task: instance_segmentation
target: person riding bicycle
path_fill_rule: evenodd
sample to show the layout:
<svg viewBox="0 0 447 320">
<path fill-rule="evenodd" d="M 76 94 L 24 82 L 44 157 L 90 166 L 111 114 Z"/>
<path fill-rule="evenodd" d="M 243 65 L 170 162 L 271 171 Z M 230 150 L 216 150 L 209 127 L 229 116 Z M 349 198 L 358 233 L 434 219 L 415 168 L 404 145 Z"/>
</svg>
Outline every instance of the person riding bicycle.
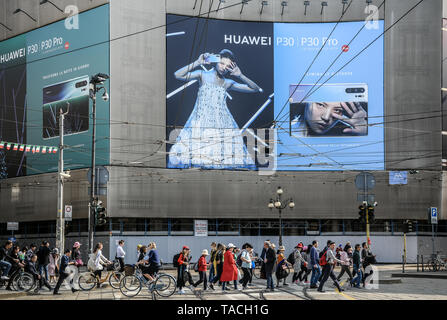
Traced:
<svg viewBox="0 0 447 320">
<path fill-rule="evenodd" d="M 37 263 L 37 255 L 34 254 L 31 258 L 31 259 L 27 261 L 25 267 L 25 271 L 33 275 L 35 281 L 38 281 L 38 285 L 36 287 L 34 291 L 34 293 L 38 293 L 38 292 L 42 287 L 44 285 L 51 291 L 53 290 L 52 289 L 45 277 L 42 276 L 37 270 L 36 261 Z"/>
<path fill-rule="evenodd" d="M 0 266 L 3 270 L 3 273 L 1 277 L 2 280 L 9 280 L 9 279 L 8 275 L 12 267 L 12 265 L 10 261 L 12 259 L 9 253 L 9 251 L 12 247 L 13 245 L 12 241 L 7 240 L 3 247 L 0 248 Z"/>
<path fill-rule="evenodd" d="M 9 256 L 6 256 L 6 259 L 10 262 L 12 266 L 10 271 L 11 275 L 8 282 L 6 289 L 6 290 L 10 291 L 12 290 L 11 286 L 15 276 L 24 266 L 24 264 L 20 263 L 19 257 L 18 256 L 19 248 L 18 246 L 14 246 Z"/>
<path fill-rule="evenodd" d="M 155 242 L 151 242 L 149 245 L 149 251 L 146 246 L 142 247 L 145 254 L 143 258 L 137 263 L 142 271 L 143 276 L 151 282 L 154 281 L 155 274 L 159 271 L 160 267 L 160 260 L 158 252 L 156 248 Z"/>
<path fill-rule="evenodd" d="M 104 268 L 103 266 L 106 265 L 112 264 L 112 262 L 110 261 L 102 255 L 102 251 L 103 245 L 100 241 L 99 243 L 97 243 L 94 250 L 92 254 L 89 255 L 88 268 L 93 271 L 96 277 L 97 276 L 99 280 L 101 280 L 101 273 Z M 98 281 L 97 286 L 99 289 L 100 285 L 100 281 L 99 281 Z"/>
</svg>

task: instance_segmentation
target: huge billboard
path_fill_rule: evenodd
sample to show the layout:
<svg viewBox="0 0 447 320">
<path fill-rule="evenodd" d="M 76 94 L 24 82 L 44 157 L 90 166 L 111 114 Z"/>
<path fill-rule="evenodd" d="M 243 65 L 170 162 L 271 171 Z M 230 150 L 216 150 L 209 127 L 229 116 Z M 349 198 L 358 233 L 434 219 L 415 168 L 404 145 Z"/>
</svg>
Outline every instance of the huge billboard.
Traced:
<svg viewBox="0 0 447 320">
<path fill-rule="evenodd" d="M 99 72 L 109 74 L 109 6 L 105 5 L 82 13 L 76 17 L 76 24 L 60 21 L 7 40 L 0 42 L 0 137 L 3 147 L 0 151 L 0 177 L 4 178 L 58 171 L 58 158 L 56 153 L 48 152 L 49 148 L 57 150 L 60 138 L 59 125 L 59 116 L 60 110 L 65 113 L 64 130 L 64 145 L 68 146 L 64 152 L 65 169 L 76 169 L 90 166 L 92 133 L 91 118 L 91 105 L 89 97 L 89 81 L 91 76 Z M 109 164 L 109 102 L 97 99 L 97 156 L 96 160 L 99 165 Z"/>
<path fill-rule="evenodd" d="M 264 168 L 279 170 L 384 170 L 383 87 L 383 21 L 367 22 L 315 23 L 260 23 L 196 18 L 167 14 L 166 132 L 168 141 L 166 162 L 168 168 L 236 169 L 257 170 Z"/>
</svg>

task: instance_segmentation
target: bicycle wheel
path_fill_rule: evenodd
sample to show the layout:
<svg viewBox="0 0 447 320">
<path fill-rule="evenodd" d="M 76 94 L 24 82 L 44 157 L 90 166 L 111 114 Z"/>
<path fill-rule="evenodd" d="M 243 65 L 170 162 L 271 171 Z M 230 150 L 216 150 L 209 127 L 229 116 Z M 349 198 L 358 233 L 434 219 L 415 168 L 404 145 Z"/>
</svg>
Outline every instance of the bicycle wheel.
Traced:
<svg viewBox="0 0 447 320">
<path fill-rule="evenodd" d="M 17 291 L 19 291 L 19 288 L 17 282 L 21 275 L 21 272 L 17 273 L 16 273 L 13 278 L 11 282 L 11 286 L 12 290 Z"/>
<path fill-rule="evenodd" d="M 175 293 L 176 289 L 176 281 L 174 277 L 170 275 L 166 274 L 160 274 L 162 275 L 158 275 L 155 281 L 154 288 L 155 292 L 159 295 L 163 297 L 169 297 Z"/>
<path fill-rule="evenodd" d="M 88 272 L 80 275 L 78 279 L 78 284 L 80 288 L 84 291 L 89 291 L 93 289 L 97 284 L 98 280 L 96 276 L 92 273 Z"/>
<path fill-rule="evenodd" d="M 18 291 L 23 291 L 27 292 L 31 290 L 35 285 L 36 284 L 34 278 L 31 274 L 25 272 L 25 273 L 20 274 L 17 280 L 16 281 L 16 286 Z"/>
<path fill-rule="evenodd" d="M 133 297 L 137 295 L 138 295 L 141 290 L 142 286 L 141 280 L 135 276 L 134 275 L 130 275 L 128 276 L 124 276 L 121 280 L 119 286 L 120 291 L 124 296 L 129 297 Z"/>
<path fill-rule="evenodd" d="M 110 286 L 114 289 L 119 289 L 120 287 L 120 282 L 123 276 L 123 274 L 118 272 L 112 272 L 109 278 L 109 282 Z"/>
</svg>

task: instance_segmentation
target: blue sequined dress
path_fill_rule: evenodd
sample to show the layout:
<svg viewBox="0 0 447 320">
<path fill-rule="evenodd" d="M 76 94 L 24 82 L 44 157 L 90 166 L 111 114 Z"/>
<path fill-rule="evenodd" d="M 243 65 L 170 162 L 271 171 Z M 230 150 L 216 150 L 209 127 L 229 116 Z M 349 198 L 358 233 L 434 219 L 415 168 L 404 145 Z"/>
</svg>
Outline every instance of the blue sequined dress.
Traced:
<svg viewBox="0 0 447 320">
<path fill-rule="evenodd" d="M 199 88 L 196 102 L 193 111 L 169 152 L 168 168 L 185 168 L 198 167 L 206 169 L 233 169 L 240 168 L 255 169 L 255 164 L 245 145 L 238 126 L 228 108 L 226 102 L 226 88 L 213 83 L 205 82 Z"/>
</svg>

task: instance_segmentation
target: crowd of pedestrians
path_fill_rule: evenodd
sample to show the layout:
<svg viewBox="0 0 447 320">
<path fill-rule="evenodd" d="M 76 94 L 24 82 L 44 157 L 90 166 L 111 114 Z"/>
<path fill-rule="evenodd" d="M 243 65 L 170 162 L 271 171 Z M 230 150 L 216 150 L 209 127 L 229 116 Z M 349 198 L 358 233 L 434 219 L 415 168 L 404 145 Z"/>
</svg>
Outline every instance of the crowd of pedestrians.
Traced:
<svg viewBox="0 0 447 320">
<path fill-rule="evenodd" d="M 173 264 L 177 269 L 177 285 L 179 294 L 185 294 L 184 287 L 188 286 L 191 290 L 203 284 L 203 290 L 215 290 L 217 282 L 223 292 L 231 290 L 245 290 L 251 284 L 255 267 L 261 263 L 260 278 L 266 280 L 266 290 L 275 291 L 274 275 L 276 279 L 276 287 L 289 285 L 286 281 L 289 275 L 289 270 L 294 270 L 291 279 L 292 284 L 307 286 L 320 292 L 325 292 L 324 287 L 329 278 L 333 281 L 334 286 L 340 291 L 345 291 L 339 283 L 346 274 L 349 285 L 360 288 L 370 274 L 365 275 L 364 270 L 370 264 L 375 263 L 375 258 L 366 243 L 355 245 L 354 250 L 349 242 L 344 246 L 340 245 L 336 248 L 335 241 L 328 240 L 325 247 L 320 251 L 318 240 L 306 246 L 302 243 L 297 244 L 290 254 L 286 256 L 286 249 L 283 245 L 276 249 L 276 245 L 267 240 L 264 244 L 260 256 L 255 254 L 253 246 L 246 242 L 240 250 L 232 243 L 226 244 L 212 242 L 210 254 L 207 249 L 203 249 L 202 253 L 197 262 L 193 264 L 189 246 L 184 246 L 179 254 L 174 255 Z M 198 282 L 193 282 L 191 273 L 193 269 L 198 272 L 199 278 Z M 341 268 L 340 273 L 335 276 L 334 269 L 338 264 Z"/>
<path fill-rule="evenodd" d="M 350 286 L 360 288 L 370 274 L 365 274 L 365 268 L 370 264 L 375 263 L 375 257 L 366 243 L 356 244 L 353 248 L 349 242 L 337 247 L 334 241 L 328 240 L 325 247 L 320 250 L 318 241 L 314 241 L 306 246 L 302 242 L 298 243 L 287 256 L 285 246 L 276 247 L 274 243 L 265 240 L 260 256 L 255 253 L 253 244 L 245 243 L 239 248 L 233 244 L 211 243 L 210 252 L 204 248 L 196 262 L 192 262 L 191 249 L 185 245 L 180 252 L 173 257 L 173 265 L 177 270 L 177 280 L 178 294 L 185 294 L 184 287 L 194 288 L 202 286 L 204 290 L 216 290 L 218 285 L 223 292 L 234 290 L 246 290 L 252 283 L 255 268 L 260 265 L 260 278 L 266 280 L 266 290 L 275 291 L 274 275 L 276 279 L 276 287 L 290 285 L 286 282 L 290 273 L 294 272 L 290 278 L 291 284 L 306 286 L 324 293 L 324 286 L 330 277 L 338 291 L 343 291 L 340 282 L 345 275 Z M 17 273 L 23 270 L 31 274 L 36 282 L 35 293 L 45 287 L 57 294 L 63 282 L 69 275 L 68 266 L 80 267 L 85 265 L 82 259 L 79 242 L 75 242 L 71 250 L 66 248 L 61 256 L 57 248 L 51 250 L 48 242 L 44 240 L 38 248 L 35 244 L 21 248 L 9 240 L 0 249 L 0 266 L 1 280 L 6 286 L 6 290 L 11 290 L 12 282 Z M 143 276 L 149 281 L 153 281 L 161 266 L 161 262 L 156 243 L 152 242 L 147 245 L 138 245 L 135 266 L 141 269 Z M 102 253 L 103 243 L 97 243 L 86 264 L 88 270 L 100 279 L 105 266 L 112 264 Z M 119 272 L 124 272 L 126 253 L 124 249 L 124 239 L 117 242 L 115 259 L 119 265 Z M 192 270 L 197 272 L 199 279 L 193 282 Z M 336 265 L 340 266 L 340 273 L 335 276 L 334 269 Z M 78 291 L 74 288 L 72 278 L 69 282 L 72 292 Z"/>
</svg>

